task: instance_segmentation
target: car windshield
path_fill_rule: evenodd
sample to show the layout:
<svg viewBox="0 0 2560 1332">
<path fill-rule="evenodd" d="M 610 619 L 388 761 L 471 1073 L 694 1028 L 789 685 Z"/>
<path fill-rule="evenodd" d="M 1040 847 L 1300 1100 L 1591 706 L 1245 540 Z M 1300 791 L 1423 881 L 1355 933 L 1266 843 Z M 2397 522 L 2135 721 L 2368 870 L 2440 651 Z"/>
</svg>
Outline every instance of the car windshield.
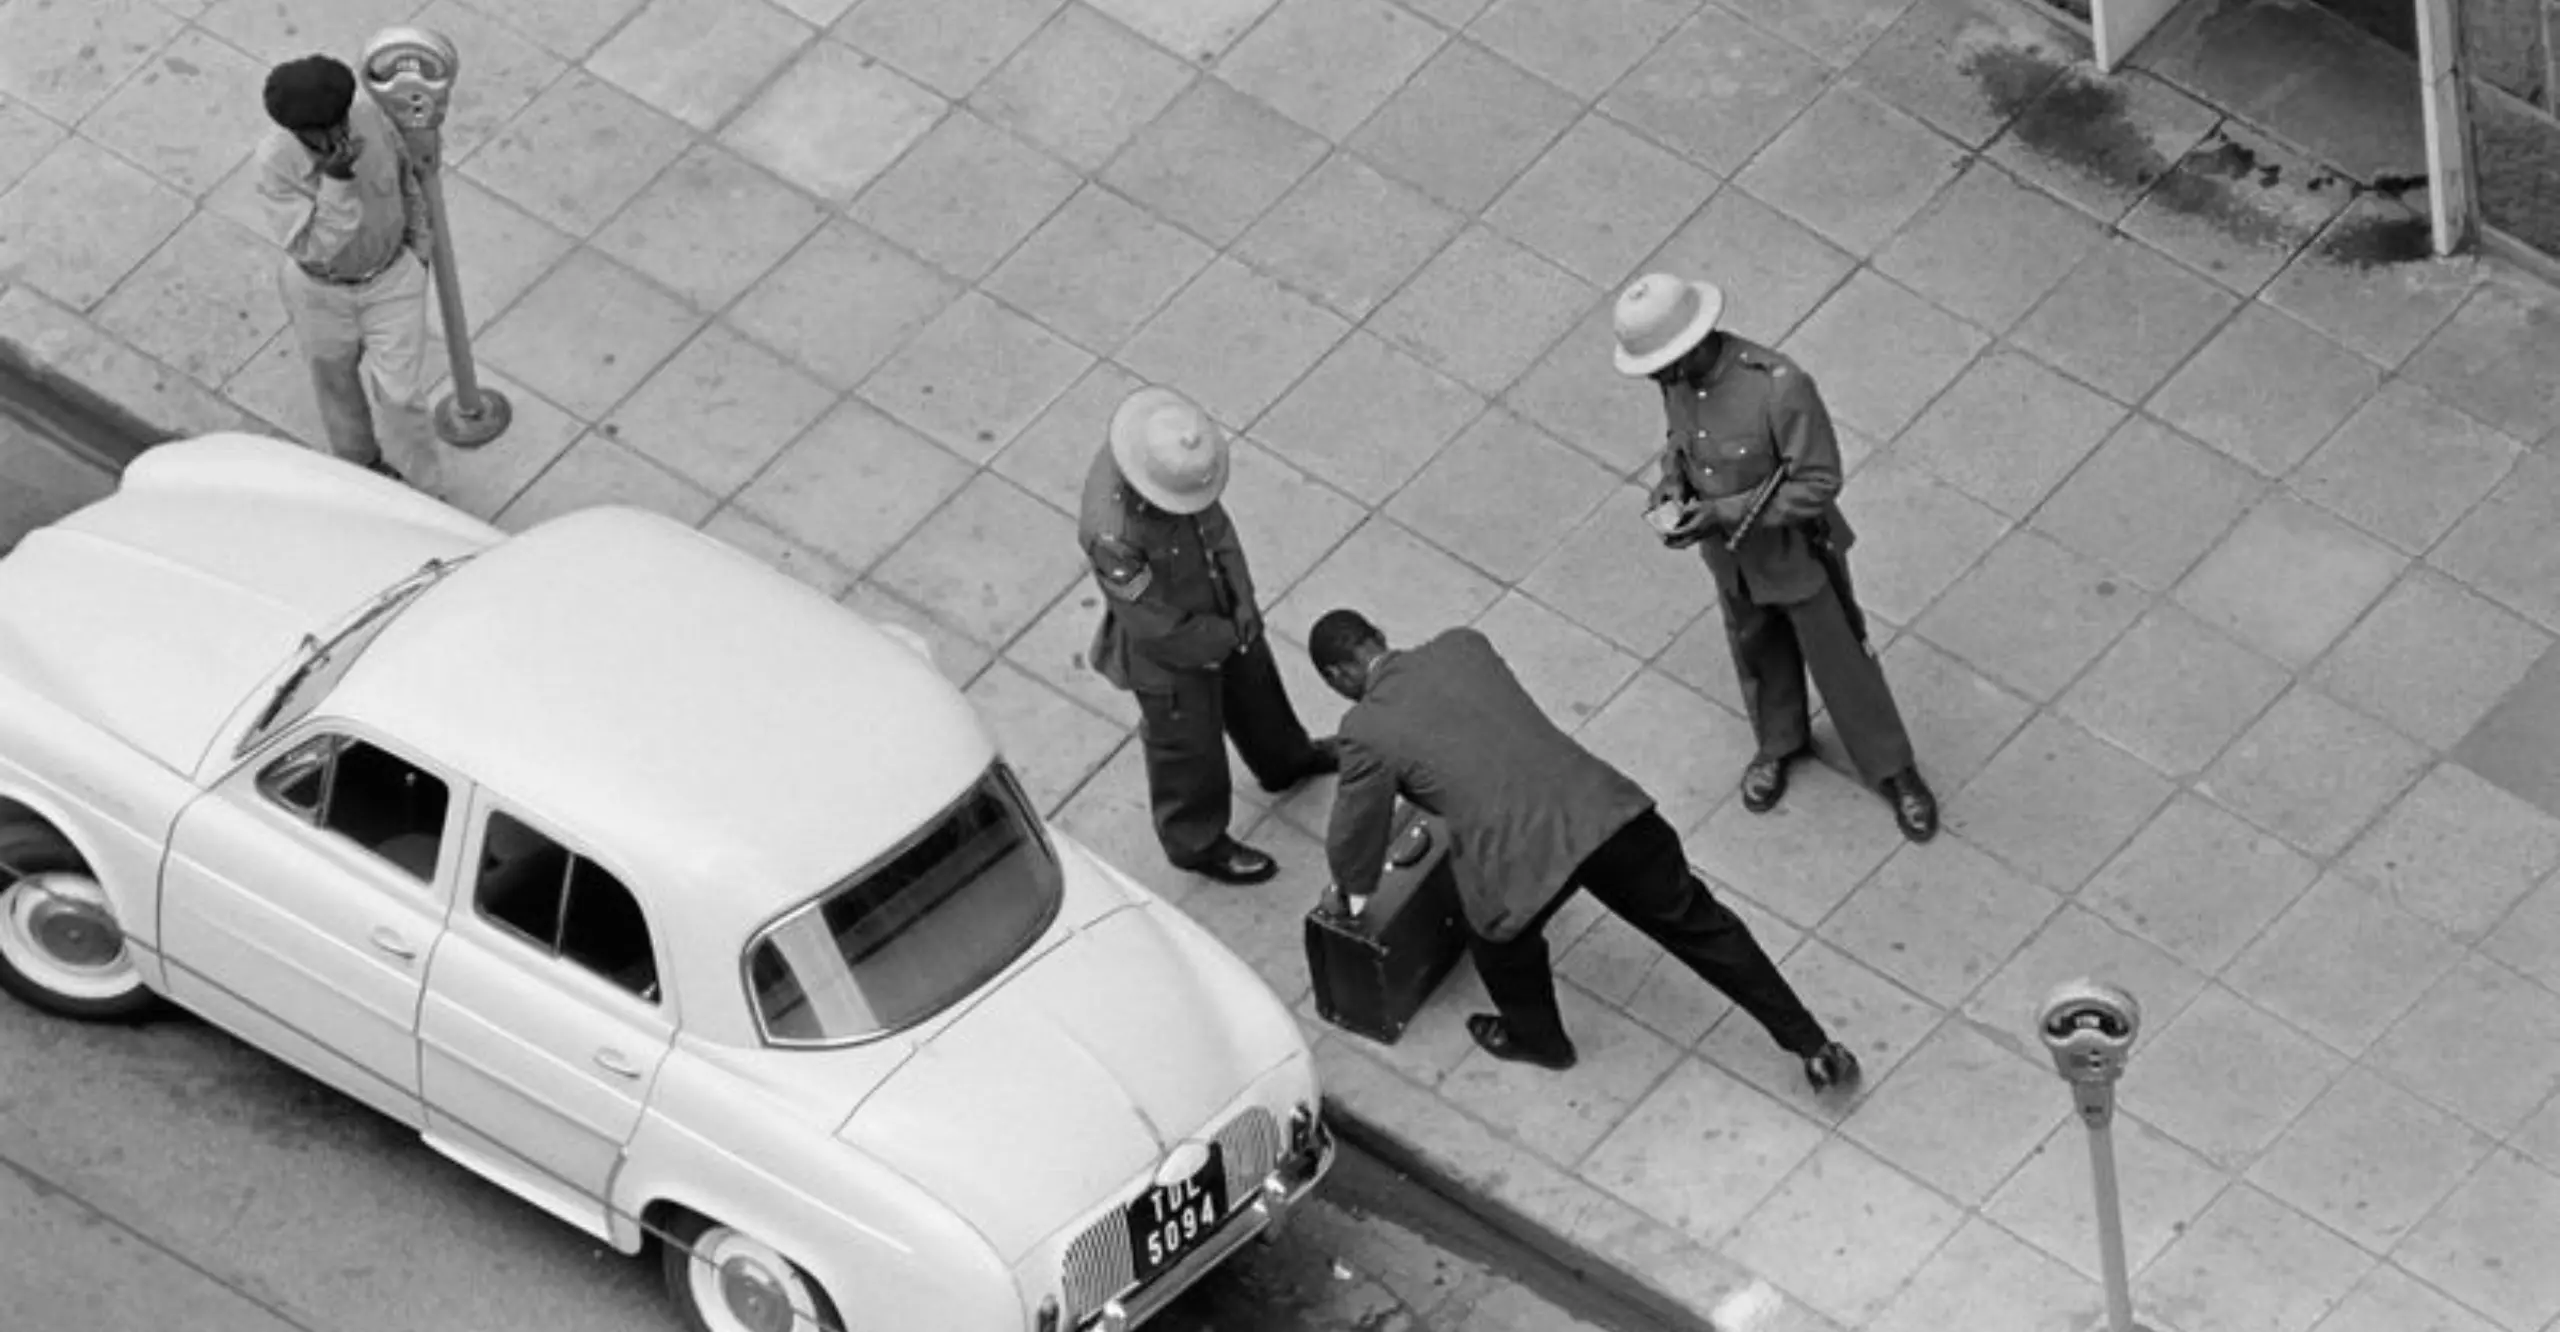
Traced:
<svg viewBox="0 0 2560 1332">
<path fill-rule="evenodd" d="M 1046 929 L 1059 908 L 1064 885 L 1056 853 L 1001 763 L 992 765 L 960 799 L 894 852 L 769 926 L 747 948 L 746 969 L 751 998 L 767 1041 L 781 1045 L 838 1044 L 879 1036 L 923 1021 L 973 992 L 1018 958 Z"/>
</svg>

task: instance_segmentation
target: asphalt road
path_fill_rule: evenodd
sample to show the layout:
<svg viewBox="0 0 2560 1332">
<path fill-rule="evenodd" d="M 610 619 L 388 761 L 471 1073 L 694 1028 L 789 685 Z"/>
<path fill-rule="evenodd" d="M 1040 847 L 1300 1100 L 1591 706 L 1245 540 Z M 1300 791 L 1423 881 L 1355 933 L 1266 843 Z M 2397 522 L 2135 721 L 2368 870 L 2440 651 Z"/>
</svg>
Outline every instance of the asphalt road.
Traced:
<svg viewBox="0 0 2560 1332">
<path fill-rule="evenodd" d="M 127 1029 L 54 1021 L 0 997 L 0 1328 L 75 1328 L 96 1332 L 677 1332 L 652 1265 L 620 1256 L 449 1162 L 384 1117 L 182 1014 Z M 1347 1148 L 1331 1180 L 1277 1243 L 1252 1247 L 1148 1326 L 1165 1332 L 1649 1332 L 1642 1315 Z M 107 474 L 62 452 L 66 414 L 0 369 L 0 552 L 36 525 L 106 493 Z"/>
<path fill-rule="evenodd" d="M 65 1023 L 0 999 L 0 1307 L 36 1326 L 98 1332 L 468 1332 L 677 1332 L 650 1264 L 617 1255 L 445 1160 L 385 1118 L 183 1015 L 128 1029 Z M 1640 1332 L 1638 1327 L 1527 1255 L 1503 1255 L 1376 1162 L 1352 1156 L 1276 1244 L 1253 1247 L 1150 1326 L 1163 1332 Z"/>
</svg>

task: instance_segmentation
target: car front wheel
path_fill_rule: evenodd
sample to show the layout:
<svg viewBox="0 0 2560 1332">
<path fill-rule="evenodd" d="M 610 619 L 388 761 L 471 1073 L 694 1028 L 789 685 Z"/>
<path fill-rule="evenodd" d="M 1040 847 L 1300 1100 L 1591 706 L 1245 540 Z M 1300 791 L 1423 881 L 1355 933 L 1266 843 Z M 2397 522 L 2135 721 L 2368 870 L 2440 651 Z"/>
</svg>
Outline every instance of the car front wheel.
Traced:
<svg viewBox="0 0 2560 1332">
<path fill-rule="evenodd" d="M 672 1298 L 687 1327 L 694 1332 L 832 1332 L 844 1327 L 835 1309 L 817 1284 L 773 1247 L 733 1227 L 687 1213 L 672 1227 L 662 1247 L 664 1277 Z"/>
<path fill-rule="evenodd" d="M 144 984 L 101 884 L 73 847 L 52 828 L 30 818 L 0 823 L 0 988 L 36 1008 L 62 1016 L 92 1020 L 125 1020 L 150 1010 L 155 1000 Z"/>
</svg>

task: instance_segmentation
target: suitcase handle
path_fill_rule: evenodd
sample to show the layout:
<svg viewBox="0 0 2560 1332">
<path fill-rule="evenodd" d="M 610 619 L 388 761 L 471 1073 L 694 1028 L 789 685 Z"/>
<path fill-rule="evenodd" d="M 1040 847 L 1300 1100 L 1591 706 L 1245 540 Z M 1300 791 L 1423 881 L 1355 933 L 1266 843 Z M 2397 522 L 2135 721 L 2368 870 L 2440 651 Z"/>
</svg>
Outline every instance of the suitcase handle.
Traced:
<svg viewBox="0 0 2560 1332">
<path fill-rule="evenodd" d="M 1431 824 L 1426 820 L 1416 820 L 1391 846 L 1386 863 L 1389 870 L 1409 869 L 1423 861 L 1432 851 L 1434 840 Z"/>
</svg>

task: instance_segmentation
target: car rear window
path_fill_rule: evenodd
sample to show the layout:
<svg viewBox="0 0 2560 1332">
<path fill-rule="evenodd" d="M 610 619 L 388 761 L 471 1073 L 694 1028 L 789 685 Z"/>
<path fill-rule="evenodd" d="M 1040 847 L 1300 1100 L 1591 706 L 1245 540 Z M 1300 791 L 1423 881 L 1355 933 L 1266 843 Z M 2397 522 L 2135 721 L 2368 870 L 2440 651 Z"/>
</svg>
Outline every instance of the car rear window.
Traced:
<svg viewBox="0 0 2560 1332">
<path fill-rule="evenodd" d="M 1055 852 L 1008 771 L 996 763 L 952 806 L 896 851 L 780 919 L 750 942 L 745 961 L 750 996 L 767 1042 L 778 1044 L 838 1044 L 870 1038 L 920 1023 L 974 991 L 1012 963 L 1046 930 L 1059 908 L 1064 886 Z"/>
</svg>

